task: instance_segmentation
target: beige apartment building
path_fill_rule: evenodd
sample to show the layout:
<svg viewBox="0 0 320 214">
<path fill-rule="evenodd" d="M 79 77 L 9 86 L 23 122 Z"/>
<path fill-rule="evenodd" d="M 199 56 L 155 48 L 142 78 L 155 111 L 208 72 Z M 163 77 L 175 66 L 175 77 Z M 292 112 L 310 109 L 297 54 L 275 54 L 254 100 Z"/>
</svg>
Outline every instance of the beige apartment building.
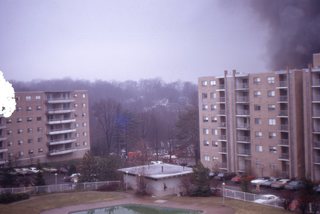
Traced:
<svg viewBox="0 0 320 214">
<path fill-rule="evenodd" d="M 217 77 L 201 77 L 198 82 L 199 104 L 200 145 L 201 161 L 205 166 L 212 170 L 227 171 L 242 173 L 246 172 L 258 176 L 277 176 L 295 178 L 308 178 L 314 181 L 320 181 L 320 54 L 313 54 L 313 66 L 307 69 L 292 69 L 250 74 L 240 74 L 235 71 L 230 73 L 225 71 L 223 76 Z"/>
<path fill-rule="evenodd" d="M 88 92 L 80 89 L 75 91 L 56 91 L 46 92 L 42 91 L 32 92 L 16 92 L 16 110 L 10 118 L 0 118 L 0 164 L 4 165 L 10 160 L 12 164 L 17 166 L 35 164 L 38 160 L 41 162 L 54 162 L 82 158 L 86 151 L 90 150 L 89 118 L 88 105 Z"/>
</svg>

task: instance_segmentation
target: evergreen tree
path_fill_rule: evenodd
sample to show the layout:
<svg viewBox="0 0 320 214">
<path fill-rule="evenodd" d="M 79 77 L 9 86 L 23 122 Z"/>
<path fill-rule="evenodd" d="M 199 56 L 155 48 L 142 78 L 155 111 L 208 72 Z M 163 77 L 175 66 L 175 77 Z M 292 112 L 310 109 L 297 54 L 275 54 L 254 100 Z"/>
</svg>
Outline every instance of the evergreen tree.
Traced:
<svg viewBox="0 0 320 214">
<path fill-rule="evenodd" d="M 80 182 L 90 182 L 95 181 L 95 178 L 97 174 L 97 162 L 94 156 L 88 150 L 84 156 L 81 162 L 80 177 Z"/>
</svg>

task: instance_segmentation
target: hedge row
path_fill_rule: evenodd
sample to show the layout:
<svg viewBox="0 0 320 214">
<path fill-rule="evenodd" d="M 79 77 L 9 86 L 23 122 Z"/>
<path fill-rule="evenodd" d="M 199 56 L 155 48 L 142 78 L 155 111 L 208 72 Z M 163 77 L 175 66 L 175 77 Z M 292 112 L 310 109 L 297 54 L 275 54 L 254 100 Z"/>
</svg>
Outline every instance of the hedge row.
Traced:
<svg viewBox="0 0 320 214">
<path fill-rule="evenodd" d="M 3 193 L 1 194 L 0 195 L 0 203 L 3 204 L 7 204 L 18 201 L 29 199 L 29 194 L 25 193 L 11 194 L 13 193 Z"/>
</svg>

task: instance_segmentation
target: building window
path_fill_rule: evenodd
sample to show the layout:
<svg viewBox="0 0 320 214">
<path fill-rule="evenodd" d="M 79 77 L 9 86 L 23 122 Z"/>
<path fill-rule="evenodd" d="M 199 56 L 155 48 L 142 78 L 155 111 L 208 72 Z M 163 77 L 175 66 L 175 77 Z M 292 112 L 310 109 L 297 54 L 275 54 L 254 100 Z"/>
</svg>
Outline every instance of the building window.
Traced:
<svg viewBox="0 0 320 214">
<path fill-rule="evenodd" d="M 8 124 L 12 123 L 12 119 L 7 119 L 7 124 Z"/>
<path fill-rule="evenodd" d="M 212 146 L 214 147 L 218 147 L 218 142 L 214 141 L 212 141 Z"/>
<path fill-rule="evenodd" d="M 76 137 L 80 137 L 80 134 L 78 133 L 76 133 Z"/>
<path fill-rule="evenodd" d="M 212 104 L 211 107 L 212 112 L 213 111 L 217 109 L 217 105 Z"/>
<path fill-rule="evenodd" d="M 38 95 L 36 96 L 35 97 L 36 100 L 41 100 L 41 96 Z"/>
<path fill-rule="evenodd" d="M 262 132 L 260 131 L 256 131 L 255 134 L 256 139 L 257 138 L 261 138 L 262 136 Z"/>
<path fill-rule="evenodd" d="M 42 127 L 37 127 L 37 132 L 42 132 Z"/>
<path fill-rule="evenodd" d="M 13 130 L 8 130 L 7 133 L 7 135 L 11 135 L 12 131 Z"/>
<path fill-rule="evenodd" d="M 256 145 L 256 152 L 263 152 L 263 147 L 260 145 Z"/>
<path fill-rule="evenodd" d="M 208 109 L 208 105 L 204 104 L 202 106 L 202 110 L 207 110 Z"/>
<path fill-rule="evenodd" d="M 22 129 L 18 129 L 17 132 L 18 134 L 23 133 L 23 130 Z"/>
<path fill-rule="evenodd" d="M 87 125 L 85 121 L 83 124 L 83 127 L 86 127 Z M 208 119 L 209 121 L 209 118 Z"/>
<path fill-rule="evenodd" d="M 276 125 L 276 119 L 269 119 L 268 122 L 269 125 Z"/>
<path fill-rule="evenodd" d="M 203 122 L 209 122 L 209 117 L 205 116 L 203 118 Z"/>
<path fill-rule="evenodd" d="M 253 80 L 255 84 L 257 84 L 261 82 L 261 81 L 260 77 L 255 77 Z"/>
<path fill-rule="evenodd" d="M 204 134 L 208 135 L 209 133 L 209 129 L 205 128 L 203 130 L 203 134 Z"/>
<path fill-rule="evenodd" d="M 208 96 L 207 93 L 202 93 L 202 99 L 207 99 Z"/>
<path fill-rule="evenodd" d="M 83 143 L 84 146 L 87 146 L 87 142 L 85 140 Z"/>
<path fill-rule="evenodd" d="M 256 125 L 261 125 L 262 123 L 262 122 L 261 118 L 255 118 L 254 120 Z"/>
<path fill-rule="evenodd" d="M 32 128 L 28 128 L 27 131 L 28 133 L 32 133 Z"/>
<path fill-rule="evenodd" d="M 274 146 L 269 146 L 269 152 L 272 153 L 277 153 L 277 148 Z"/>
<path fill-rule="evenodd" d="M 28 143 L 33 143 L 33 140 L 32 139 L 28 139 Z"/>
<path fill-rule="evenodd" d="M 276 137 L 276 133 L 274 132 L 269 132 L 269 139 L 272 139 Z"/>
<path fill-rule="evenodd" d="M 42 147 L 41 149 L 40 147 L 38 150 L 38 153 L 42 153 L 43 151 Z"/>
<path fill-rule="evenodd" d="M 35 118 L 38 120 L 36 121 L 41 121 L 43 119 L 40 117 Z"/>
<path fill-rule="evenodd" d="M 80 126 L 79 125 L 77 122 L 75 125 L 76 128 Z"/>
<path fill-rule="evenodd" d="M 37 110 L 41 110 L 41 106 L 37 106 L 36 110 L 37 108 Z"/>
<path fill-rule="evenodd" d="M 8 142 L 7 146 L 9 147 L 13 145 L 13 142 L 11 141 L 9 142 Z"/>
<path fill-rule="evenodd" d="M 79 142 L 75 142 L 77 143 L 75 144 L 77 147 L 81 145 L 80 144 Z"/>
<path fill-rule="evenodd" d="M 83 102 L 82 107 L 85 108 L 86 106 L 85 102 L 84 104 Z"/>
<path fill-rule="evenodd" d="M 21 111 L 22 109 L 22 107 L 20 106 L 16 108 L 16 111 Z"/>
<path fill-rule="evenodd" d="M 273 91 L 268 91 L 267 93 L 268 97 L 274 97 L 275 95 L 275 91 L 271 90 Z"/>
<path fill-rule="evenodd" d="M 32 120 L 32 117 L 28 117 L 27 120 L 29 122 L 33 121 Z"/>
<path fill-rule="evenodd" d="M 217 129 L 212 129 L 212 134 L 217 136 L 219 134 Z"/>
<path fill-rule="evenodd" d="M 27 109 L 27 111 L 32 111 L 32 107 L 30 106 L 28 106 Z"/>
<path fill-rule="evenodd" d="M 215 80 L 211 80 L 210 83 L 211 87 L 212 86 L 216 85 L 216 81 Z"/>
<path fill-rule="evenodd" d="M 24 155 L 24 154 L 21 150 L 19 153 L 19 157 L 23 157 Z"/>
<path fill-rule="evenodd" d="M 261 91 L 254 91 L 254 96 L 256 97 L 261 96 Z"/>
<path fill-rule="evenodd" d="M 26 101 L 31 101 L 32 97 L 31 99 L 31 96 L 26 96 Z"/>
<path fill-rule="evenodd" d="M 29 154 L 33 154 L 34 152 L 31 148 L 28 152 Z"/>
<path fill-rule="evenodd" d="M 87 136 L 87 133 L 85 132 L 83 132 L 83 136 Z"/>
<path fill-rule="evenodd" d="M 210 94 L 210 98 L 213 99 L 217 98 L 216 97 L 216 93 L 212 92 Z"/>
<path fill-rule="evenodd" d="M 275 104 L 268 104 L 268 111 L 274 111 L 276 108 Z"/>
<path fill-rule="evenodd" d="M 22 140 L 18 140 L 18 145 L 22 145 L 23 143 L 23 141 Z"/>
<path fill-rule="evenodd" d="M 38 137 L 40 138 L 37 138 L 37 142 L 41 142 L 42 141 L 42 137 Z"/>
<path fill-rule="evenodd" d="M 211 117 L 211 122 L 217 122 L 218 118 L 217 120 L 217 117 Z"/>
<path fill-rule="evenodd" d="M 274 84 L 275 82 L 275 78 L 273 77 L 267 77 L 267 82 L 270 84 Z"/>
<path fill-rule="evenodd" d="M 209 146 L 209 141 L 208 140 L 204 140 L 203 143 L 204 146 Z"/>
<path fill-rule="evenodd" d="M 17 122 L 20 123 L 22 122 L 22 118 L 17 118 Z"/>
<path fill-rule="evenodd" d="M 255 103 L 254 108 L 255 111 L 260 111 L 261 110 L 261 106 L 260 105 L 256 105 Z"/>
<path fill-rule="evenodd" d="M 210 156 L 206 155 L 204 157 L 205 162 L 206 161 L 210 161 Z"/>
<path fill-rule="evenodd" d="M 202 81 L 202 86 L 207 86 L 208 84 L 208 82 L 206 81 Z"/>
</svg>

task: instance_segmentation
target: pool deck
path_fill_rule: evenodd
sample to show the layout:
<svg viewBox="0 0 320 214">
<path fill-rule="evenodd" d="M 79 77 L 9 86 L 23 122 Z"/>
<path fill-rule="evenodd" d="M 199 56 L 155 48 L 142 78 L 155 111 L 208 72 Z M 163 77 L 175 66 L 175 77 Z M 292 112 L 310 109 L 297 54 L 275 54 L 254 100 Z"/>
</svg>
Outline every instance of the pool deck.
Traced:
<svg viewBox="0 0 320 214">
<path fill-rule="evenodd" d="M 233 214 L 235 213 L 233 209 L 229 207 L 221 205 L 205 205 L 201 203 L 201 198 L 196 198 L 196 200 L 192 200 L 192 203 L 187 203 L 182 202 L 170 201 L 170 198 L 165 198 L 143 197 L 136 197 L 132 194 L 128 194 L 125 198 L 121 199 L 117 199 L 105 201 L 94 203 L 75 205 L 52 209 L 41 212 L 41 214 L 66 214 L 77 211 L 99 208 L 124 204 L 139 204 L 157 206 L 161 207 L 178 208 L 196 210 L 203 211 L 204 214 L 214 213 L 225 214 Z"/>
</svg>

